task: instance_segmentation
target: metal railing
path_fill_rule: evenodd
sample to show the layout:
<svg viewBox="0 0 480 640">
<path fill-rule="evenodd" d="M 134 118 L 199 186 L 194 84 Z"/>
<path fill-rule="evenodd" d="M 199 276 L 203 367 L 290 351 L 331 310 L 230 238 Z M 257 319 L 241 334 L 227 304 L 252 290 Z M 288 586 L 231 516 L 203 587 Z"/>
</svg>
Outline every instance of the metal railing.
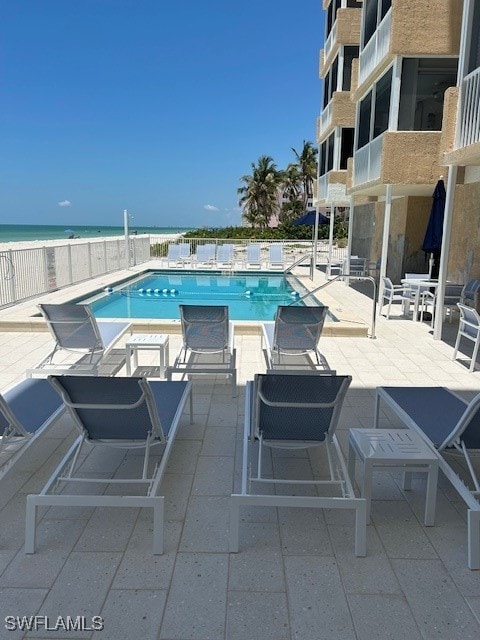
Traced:
<svg viewBox="0 0 480 640">
<path fill-rule="evenodd" d="M 462 148 L 480 141 L 480 68 L 477 68 L 463 79 L 461 86 L 461 112 L 460 133 L 457 148 Z"/>
<path fill-rule="evenodd" d="M 381 172 L 383 148 L 383 134 L 382 134 L 354 153 L 354 186 L 364 184 L 380 178 Z"/>
<path fill-rule="evenodd" d="M 82 243 L 36 247 L 24 249 L 10 249 L 0 252 L 0 309 L 21 301 L 99 276 L 125 268 L 126 264 L 125 247 L 125 239 L 120 237 L 116 239 L 95 241 L 86 241 Z M 150 236 L 140 237 L 130 236 L 130 248 L 129 265 L 133 266 L 150 260 Z"/>
<path fill-rule="evenodd" d="M 391 31 L 392 9 L 389 10 L 364 48 L 360 51 L 359 58 L 358 87 L 360 86 L 376 68 L 388 54 L 391 36 Z"/>
<path fill-rule="evenodd" d="M 376 323 L 377 301 L 377 285 L 375 279 L 371 276 L 360 276 L 353 274 L 340 274 L 322 284 L 295 300 L 287 306 L 291 306 L 320 291 L 327 287 L 337 280 L 348 280 L 350 279 L 355 280 L 370 281 L 373 286 L 373 292 L 372 299 L 373 304 L 370 331 L 368 337 L 372 339 L 376 339 Z"/>
</svg>

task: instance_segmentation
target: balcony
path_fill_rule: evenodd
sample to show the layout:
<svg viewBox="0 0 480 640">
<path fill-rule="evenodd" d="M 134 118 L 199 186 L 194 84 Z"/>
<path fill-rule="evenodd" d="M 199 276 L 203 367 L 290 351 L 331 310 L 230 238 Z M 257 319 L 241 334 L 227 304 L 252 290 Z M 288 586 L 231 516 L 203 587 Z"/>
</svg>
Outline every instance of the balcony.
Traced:
<svg viewBox="0 0 480 640">
<path fill-rule="evenodd" d="M 457 118 L 456 127 L 457 132 L 450 150 L 448 150 L 445 156 L 445 164 L 472 165 L 476 165 L 480 164 L 480 68 L 477 68 L 465 77 L 462 82 L 460 89 L 459 109 L 455 108 L 455 117 Z M 453 107 L 457 107 L 456 102 L 453 102 Z"/>
<path fill-rule="evenodd" d="M 318 205 L 323 206 L 333 204 L 337 206 L 349 206 L 350 202 L 350 199 L 346 192 L 346 188 L 347 170 L 332 170 L 319 177 L 318 184 Z"/>
<path fill-rule="evenodd" d="M 357 151 L 354 155 L 353 171 L 350 191 L 350 195 L 378 196 L 384 194 L 386 184 L 393 184 L 393 195 L 431 195 L 431 190 L 440 175 L 446 172 L 445 166 L 440 164 L 438 160 L 440 151 L 441 137 L 441 132 L 437 131 L 403 131 L 399 132 L 387 131 Z"/>
<path fill-rule="evenodd" d="M 353 96 L 354 101 L 358 101 L 379 75 L 383 72 L 396 56 L 417 57 L 451 57 L 459 54 L 462 8 L 462 0 L 446 0 L 442 2 L 424 2 L 420 3 L 416 0 L 403 0 L 394 3 L 378 26 L 376 30 L 359 54 L 358 86 Z"/>
<path fill-rule="evenodd" d="M 340 46 L 351 45 L 359 45 L 360 41 L 361 9 L 355 8 L 340 8 L 337 12 L 337 17 L 327 38 L 322 53 L 320 63 L 320 77 L 324 77 L 337 54 Z"/>
<path fill-rule="evenodd" d="M 335 127 L 349 127 L 354 128 L 355 124 L 355 105 L 350 98 L 350 92 L 334 92 L 332 98 L 320 115 L 317 121 L 317 140 L 320 144 L 331 134 Z"/>
</svg>

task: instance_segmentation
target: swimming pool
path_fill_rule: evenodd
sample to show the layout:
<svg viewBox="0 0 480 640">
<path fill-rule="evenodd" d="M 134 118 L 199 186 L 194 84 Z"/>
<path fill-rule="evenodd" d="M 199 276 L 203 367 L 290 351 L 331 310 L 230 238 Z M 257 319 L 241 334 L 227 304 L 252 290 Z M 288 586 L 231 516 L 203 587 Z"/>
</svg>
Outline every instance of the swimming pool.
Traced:
<svg viewBox="0 0 480 640">
<path fill-rule="evenodd" d="M 293 275 L 254 273 L 225 275 L 213 272 L 158 272 L 149 273 L 130 281 L 92 298 L 81 301 L 88 303 L 97 318 L 134 318 L 179 319 L 179 304 L 229 305 L 230 319 L 260 321 L 272 320 L 278 305 L 288 305 L 309 292 Z M 318 305 L 318 300 L 309 295 L 301 304 Z"/>
</svg>

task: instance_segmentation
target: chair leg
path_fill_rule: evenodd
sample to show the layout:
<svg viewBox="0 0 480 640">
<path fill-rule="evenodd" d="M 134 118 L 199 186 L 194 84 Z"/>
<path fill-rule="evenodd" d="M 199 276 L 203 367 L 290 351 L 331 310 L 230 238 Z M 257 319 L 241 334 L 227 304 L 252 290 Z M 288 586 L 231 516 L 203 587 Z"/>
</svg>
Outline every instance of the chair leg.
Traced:
<svg viewBox="0 0 480 640">
<path fill-rule="evenodd" d="M 461 338 L 460 327 L 459 328 L 459 329 L 456 340 L 452 359 L 455 360 L 457 357 L 458 350 Z"/>
<path fill-rule="evenodd" d="M 480 335 L 477 335 L 477 339 L 475 340 L 475 344 L 470 365 L 469 372 L 473 372 L 475 369 L 476 361 L 480 344 Z"/>
</svg>

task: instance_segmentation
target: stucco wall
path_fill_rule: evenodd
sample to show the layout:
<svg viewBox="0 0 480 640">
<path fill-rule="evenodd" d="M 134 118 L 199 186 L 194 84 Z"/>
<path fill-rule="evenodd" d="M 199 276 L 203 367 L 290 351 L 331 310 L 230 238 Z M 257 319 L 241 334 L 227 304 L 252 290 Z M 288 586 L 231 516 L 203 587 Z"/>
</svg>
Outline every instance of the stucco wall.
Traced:
<svg viewBox="0 0 480 640">
<path fill-rule="evenodd" d="M 449 259 L 447 278 L 455 282 L 464 283 L 473 278 L 480 278 L 480 182 L 457 185 L 455 192 Z"/>
<path fill-rule="evenodd" d="M 462 0 L 392 0 L 392 24 L 390 53 L 416 56 L 425 55 L 454 55 L 459 53 L 459 47 L 463 4 Z"/>
</svg>

